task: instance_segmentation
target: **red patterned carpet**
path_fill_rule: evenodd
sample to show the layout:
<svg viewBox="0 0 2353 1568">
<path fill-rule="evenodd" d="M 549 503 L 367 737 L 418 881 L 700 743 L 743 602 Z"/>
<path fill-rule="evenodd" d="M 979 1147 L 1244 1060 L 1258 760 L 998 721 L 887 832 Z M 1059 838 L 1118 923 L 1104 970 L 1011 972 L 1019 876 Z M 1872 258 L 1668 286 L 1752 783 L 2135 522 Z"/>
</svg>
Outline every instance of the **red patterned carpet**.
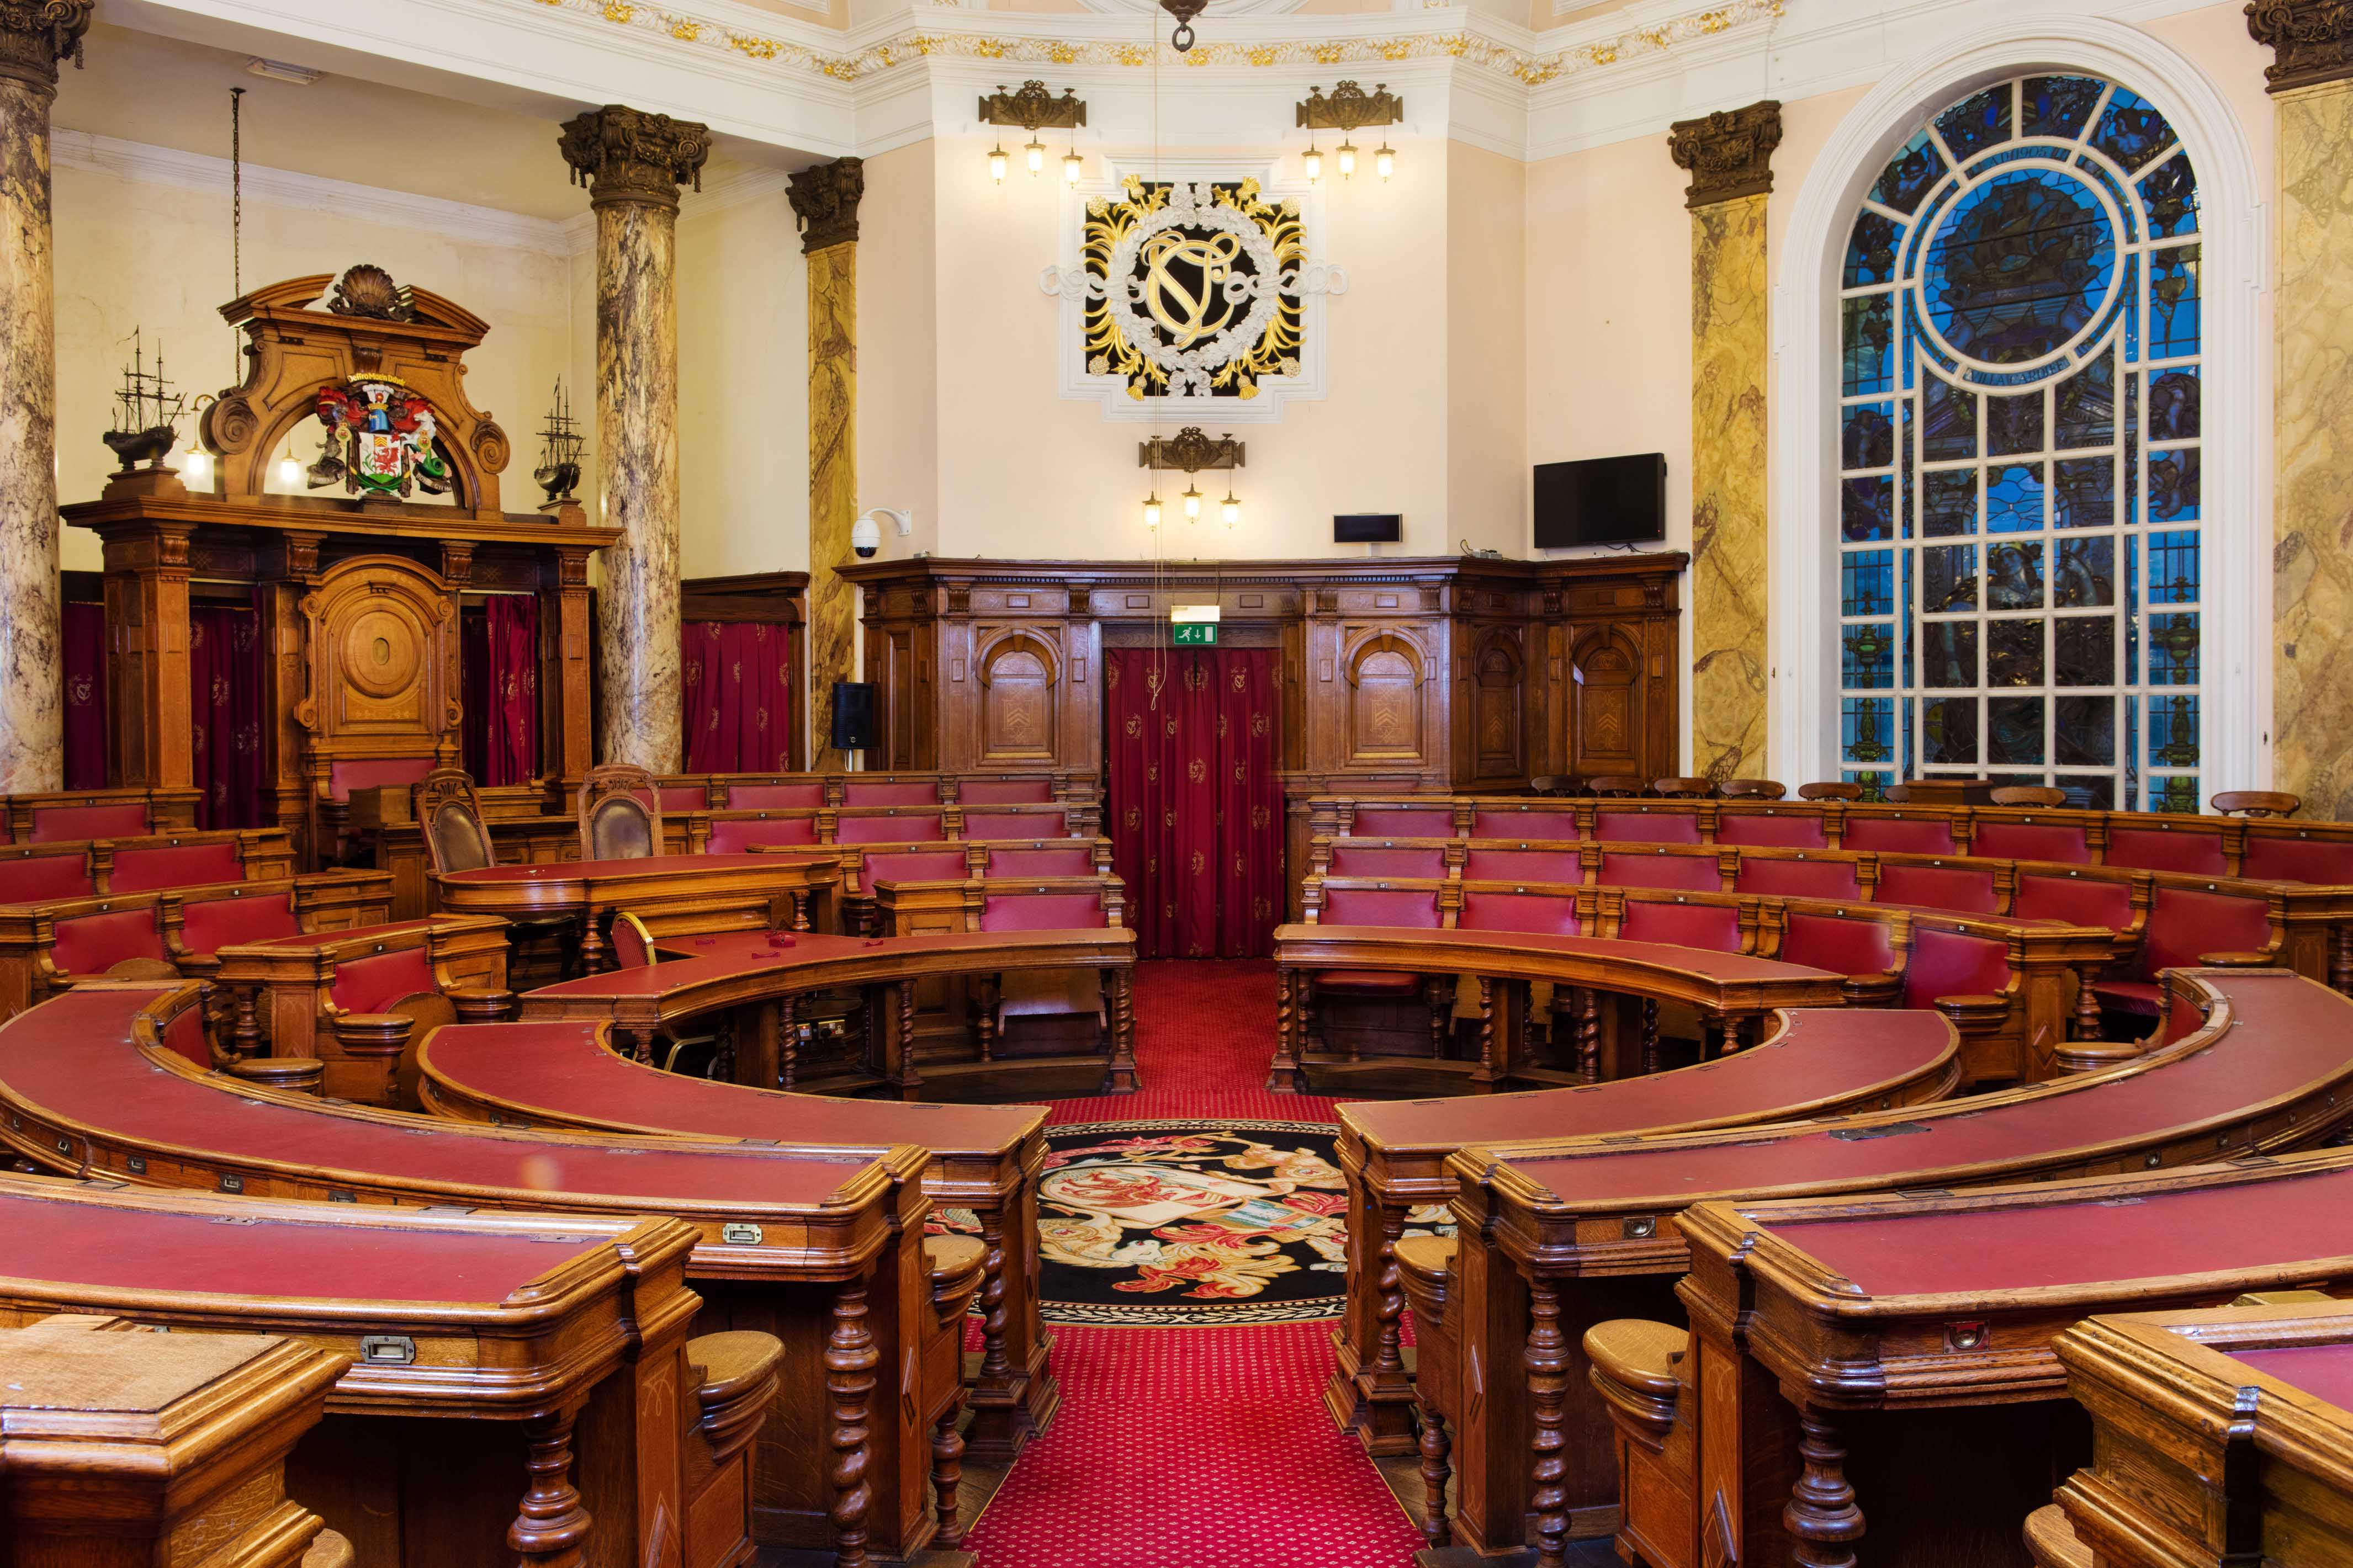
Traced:
<svg viewBox="0 0 2353 1568">
<path fill-rule="evenodd" d="M 1330 1365 L 1326 1322 L 1232 1327 L 1057 1327 L 1055 1362 L 1065 1399 L 1053 1428 L 1026 1450 L 965 1545 L 988 1568 L 1402 1568 L 1423 1543 L 1362 1451 L 1330 1423 L 1319 1395 Z M 1054 1123 L 1221 1118 L 1330 1121 L 1329 1098 L 1270 1095 L 1262 1088 L 1274 1025 L 1273 968 L 1265 963 L 1169 962 L 1141 964 L 1136 981 L 1137 1056 L 1147 1088 L 1136 1096 L 1055 1101 Z"/>
</svg>

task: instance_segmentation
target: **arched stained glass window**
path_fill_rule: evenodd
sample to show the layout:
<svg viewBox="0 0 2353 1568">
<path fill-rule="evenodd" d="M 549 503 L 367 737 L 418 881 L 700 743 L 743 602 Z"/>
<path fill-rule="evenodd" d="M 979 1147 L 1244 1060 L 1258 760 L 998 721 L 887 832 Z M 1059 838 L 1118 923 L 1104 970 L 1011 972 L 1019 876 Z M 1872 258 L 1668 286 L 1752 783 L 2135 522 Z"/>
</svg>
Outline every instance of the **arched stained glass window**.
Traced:
<svg viewBox="0 0 2353 1568">
<path fill-rule="evenodd" d="M 2038 74 L 1985 88 L 1942 110 L 1905 142 L 1858 205 L 1842 268 L 1839 474 L 1841 760 L 1844 777 L 1875 786 L 1941 773 L 2067 788 L 2074 804 L 2109 808 L 2197 810 L 2200 758 L 2200 205 L 2194 170 L 2162 113 L 2126 89 L 2084 76 Z"/>
</svg>

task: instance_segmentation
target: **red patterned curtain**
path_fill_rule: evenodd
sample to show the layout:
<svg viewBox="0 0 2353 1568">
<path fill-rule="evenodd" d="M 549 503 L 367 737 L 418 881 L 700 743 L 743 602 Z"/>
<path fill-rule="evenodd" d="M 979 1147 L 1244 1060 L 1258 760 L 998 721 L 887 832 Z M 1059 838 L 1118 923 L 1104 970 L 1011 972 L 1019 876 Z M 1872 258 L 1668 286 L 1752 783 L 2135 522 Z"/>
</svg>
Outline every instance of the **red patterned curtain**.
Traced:
<svg viewBox="0 0 2353 1568">
<path fill-rule="evenodd" d="M 465 770 L 482 786 L 526 783 L 537 776 L 539 714 L 536 684 L 538 673 L 538 605 L 535 597 L 518 595 L 489 595 L 480 608 L 466 610 L 460 620 L 462 696 L 461 755 Z"/>
<path fill-rule="evenodd" d="M 682 680 L 686 752 L 686 773 L 764 773 L 789 769 L 791 707 L 788 629 L 783 624 L 695 622 L 684 626 Z"/>
<path fill-rule="evenodd" d="M 195 811 L 198 828 L 225 829 L 263 826 L 266 813 L 262 794 L 266 762 L 263 731 L 264 651 L 259 636 L 259 617 L 251 607 L 208 605 L 192 607 L 190 617 L 190 688 L 193 730 L 194 782 L 199 792 Z"/>
<path fill-rule="evenodd" d="M 1125 884 L 1141 957 L 1261 957 L 1269 954 L 1282 905 L 1280 684 L 1276 650 L 1219 648 L 1108 650 L 1107 768 L 1114 869 Z"/>
<path fill-rule="evenodd" d="M 107 785 L 107 686 L 105 616 L 103 604 L 69 603 L 63 606 L 62 636 L 65 698 L 63 784 L 69 790 L 101 789 Z"/>
</svg>

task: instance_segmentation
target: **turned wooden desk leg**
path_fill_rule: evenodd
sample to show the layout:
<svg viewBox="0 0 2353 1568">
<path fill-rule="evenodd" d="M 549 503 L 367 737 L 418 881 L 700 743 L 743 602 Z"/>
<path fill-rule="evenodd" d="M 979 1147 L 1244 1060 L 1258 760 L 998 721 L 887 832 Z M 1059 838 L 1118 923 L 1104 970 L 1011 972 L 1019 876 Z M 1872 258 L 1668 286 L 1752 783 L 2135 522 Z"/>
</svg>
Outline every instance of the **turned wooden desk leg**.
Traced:
<svg viewBox="0 0 2353 1568">
<path fill-rule="evenodd" d="M 2096 1041 L 2101 1038 L 2102 1026 L 2101 1011 L 2094 990 L 2098 966 L 2085 966 L 2079 974 L 2079 988 L 2072 1021 L 2071 1038 L 2081 1041 Z"/>
<path fill-rule="evenodd" d="M 1499 1078 L 1495 1058 L 1495 983 L 1491 977 L 1482 976 L 1477 979 L 1478 997 L 1478 1021 L 1477 1047 L 1480 1066 L 1473 1077 L 1473 1085 L 1482 1092 L 1492 1092 Z"/>
<path fill-rule="evenodd" d="M 914 1100 L 923 1085 L 915 1058 L 916 984 L 911 980 L 897 984 L 897 1071 L 894 1081 L 903 1100 Z"/>
<path fill-rule="evenodd" d="M 1007 1345 L 1008 1317 L 1006 1306 L 1004 1216 L 1002 1209 L 994 1205 L 975 1209 L 985 1247 L 982 1284 L 976 1299 L 983 1316 L 984 1350 L 979 1380 L 982 1386 L 1001 1389 L 1011 1385 L 1011 1363 Z"/>
<path fill-rule="evenodd" d="M 610 966 L 610 954 L 602 930 L 598 911 L 591 910 L 583 918 L 581 941 L 578 952 L 579 970 L 584 976 L 605 973 Z"/>
<path fill-rule="evenodd" d="M 1277 976 L 1277 1027 L 1275 1050 L 1265 1086 L 1270 1093 L 1285 1094 L 1300 1092 L 1303 1088 L 1301 1062 L 1300 1008 L 1306 983 L 1300 972 L 1288 967 L 1279 967 Z"/>
<path fill-rule="evenodd" d="M 262 988 L 259 984 L 241 987 L 236 993 L 234 1026 L 231 1036 L 233 1052 L 240 1058 L 252 1058 L 260 1053 L 263 1041 L 259 1016 L 259 1005 Z"/>
<path fill-rule="evenodd" d="M 1645 997 L 1641 1003 L 1640 1047 L 1641 1070 L 1645 1074 L 1656 1073 L 1662 1067 L 1658 1017 L 1658 1004 L 1655 999 Z"/>
<path fill-rule="evenodd" d="M 1132 970 L 1117 966 L 1104 972 L 1111 1019 L 1111 1055 L 1100 1092 L 1107 1094 L 1135 1093 L 1141 1087 L 1134 1055 L 1134 1021 Z"/>
<path fill-rule="evenodd" d="M 798 1020 L 799 997 L 797 994 L 787 994 L 777 1004 L 778 1086 L 788 1091 L 794 1089 L 797 1068 L 800 1026 Z"/>
<path fill-rule="evenodd" d="M 932 1545 L 939 1550 L 953 1550 L 960 1546 L 964 1533 L 957 1511 L 962 1464 L 965 1445 L 957 1426 L 966 1401 L 964 1389 L 959 1385 L 934 1428 L 932 1481 L 934 1492 L 937 1526 Z"/>
<path fill-rule="evenodd" d="M 867 1568 L 868 1515 L 871 1500 L 868 1474 L 871 1454 L 870 1408 L 879 1356 L 868 1328 L 867 1282 L 862 1276 L 838 1286 L 832 1310 L 832 1326 L 824 1354 L 830 1414 L 829 1444 L 833 1457 L 828 1478 L 834 1496 L 830 1515 L 837 1543 L 837 1568 Z"/>
<path fill-rule="evenodd" d="M 987 1063 L 994 1059 L 996 1041 L 997 1014 L 999 993 L 999 978 L 993 974 L 981 976 L 977 988 L 977 1011 L 976 1029 L 981 1061 Z"/>
<path fill-rule="evenodd" d="M 795 932 L 808 932 L 811 929 L 808 911 L 809 908 L 809 896 L 805 890 L 796 890 L 791 893 L 792 918 L 791 928 Z"/>
<path fill-rule="evenodd" d="M 1579 987 L 1577 993 L 1577 1068 L 1581 1078 L 1588 1083 L 1599 1081 L 1600 1072 L 1600 1053 L 1601 1027 L 1598 994 L 1593 987 Z"/>
<path fill-rule="evenodd" d="M 1444 1548 L 1451 1544 L 1451 1530 L 1448 1516 L 1447 1492 L 1451 1479 L 1451 1441 L 1437 1405 L 1418 1381 L 1416 1388 L 1420 1426 L 1419 1444 L 1420 1475 L 1424 1483 L 1426 1516 L 1421 1531 L 1432 1550 Z"/>
<path fill-rule="evenodd" d="M 1389 1376 L 1402 1378 L 1404 1372 L 1401 1351 L 1401 1320 L 1406 1305 L 1395 1248 L 1404 1228 L 1405 1211 L 1385 1204 L 1382 1208 L 1379 1271 L 1376 1280 L 1380 1322 L 1378 1343 L 1373 1370 L 1377 1378 Z"/>
<path fill-rule="evenodd" d="M 508 1534 L 507 1545 L 520 1554 L 522 1568 L 575 1568 L 583 1560 L 582 1548 L 593 1523 L 570 1475 L 574 1458 L 570 1444 L 578 1406 L 569 1406 L 524 1423 L 529 1485 Z"/>
<path fill-rule="evenodd" d="M 1852 1568 L 1856 1560 L 1852 1544 L 1864 1534 L 1864 1521 L 1842 1467 L 1847 1453 L 1828 1414 L 1807 1405 L 1799 1406 L 1802 1436 L 1798 1448 L 1803 1468 L 1783 1515 L 1784 1525 L 1792 1537 L 1791 1560 L 1796 1568 Z"/>
<path fill-rule="evenodd" d="M 1446 1054 L 1446 1038 L 1451 1020 L 1454 1004 L 1452 977 L 1436 977 L 1430 982 L 1425 991 L 1425 999 L 1430 1013 L 1430 1023 L 1431 1037 L 1430 1054 L 1432 1060 L 1442 1059 Z"/>
<path fill-rule="evenodd" d="M 1564 1568 L 1567 1518 L 1566 1509 L 1566 1436 L 1568 1349 L 1560 1328 L 1561 1307 L 1556 1285 L 1544 1279 L 1530 1279 L 1530 1327 L 1524 1354 L 1533 1420 L 1530 1510 L 1535 1517 L 1536 1568 Z"/>
<path fill-rule="evenodd" d="M 2337 924 L 2334 931 L 2334 947 L 2330 969 L 2330 983 L 2333 988 L 2347 995 L 2353 995 L 2353 920 Z"/>
</svg>

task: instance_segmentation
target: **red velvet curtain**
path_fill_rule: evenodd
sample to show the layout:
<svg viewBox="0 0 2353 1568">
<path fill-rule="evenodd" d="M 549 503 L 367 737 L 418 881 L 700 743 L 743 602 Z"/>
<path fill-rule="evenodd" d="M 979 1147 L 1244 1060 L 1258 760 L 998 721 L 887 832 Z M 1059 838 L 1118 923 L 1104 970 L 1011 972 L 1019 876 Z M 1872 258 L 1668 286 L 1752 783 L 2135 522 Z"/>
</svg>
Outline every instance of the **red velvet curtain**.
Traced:
<svg viewBox="0 0 2353 1568">
<path fill-rule="evenodd" d="M 682 627 L 682 678 L 686 773 L 765 773 L 789 769 L 791 707 L 788 629 L 782 623 L 692 622 Z"/>
<path fill-rule="evenodd" d="M 1222 648 L 1108 649 L 1106 756 L 1114 869 L 1124 882 L 1140 957 L 1261 957 L 1269 955 L 1283 898 L 1280 686 L 1276 650 Z"/>
<path fill-rule="evenodd" d="M 462 698 L 461 754 L 465 770 L 484 786 L 526 783 L 537 776 L 539 715 L 536 684 L 538 670 L 538 604 L 533 596 L 493 594 L 477 609 L 464 611 L 460 622 Z"/>
<path fill-rule="evenodd" d="M 63 785 L 68 790 L 100 790 L 107 785 L 107 686 L 105 613 L 103 604 L 69 603 L 63 606 L 62 637 L 65 699 Z"/>
<path fill-rule="evenodd" d="M 266 810 L 262 794 L 266 770 L 263 727 L 264 651 L 255 608 L 203 604 L 190 610 L 190 673 L 194 782 L 200 794 L 195 808 L 196 826 L 210 830 L 263 826 Z"/>
</svg>

